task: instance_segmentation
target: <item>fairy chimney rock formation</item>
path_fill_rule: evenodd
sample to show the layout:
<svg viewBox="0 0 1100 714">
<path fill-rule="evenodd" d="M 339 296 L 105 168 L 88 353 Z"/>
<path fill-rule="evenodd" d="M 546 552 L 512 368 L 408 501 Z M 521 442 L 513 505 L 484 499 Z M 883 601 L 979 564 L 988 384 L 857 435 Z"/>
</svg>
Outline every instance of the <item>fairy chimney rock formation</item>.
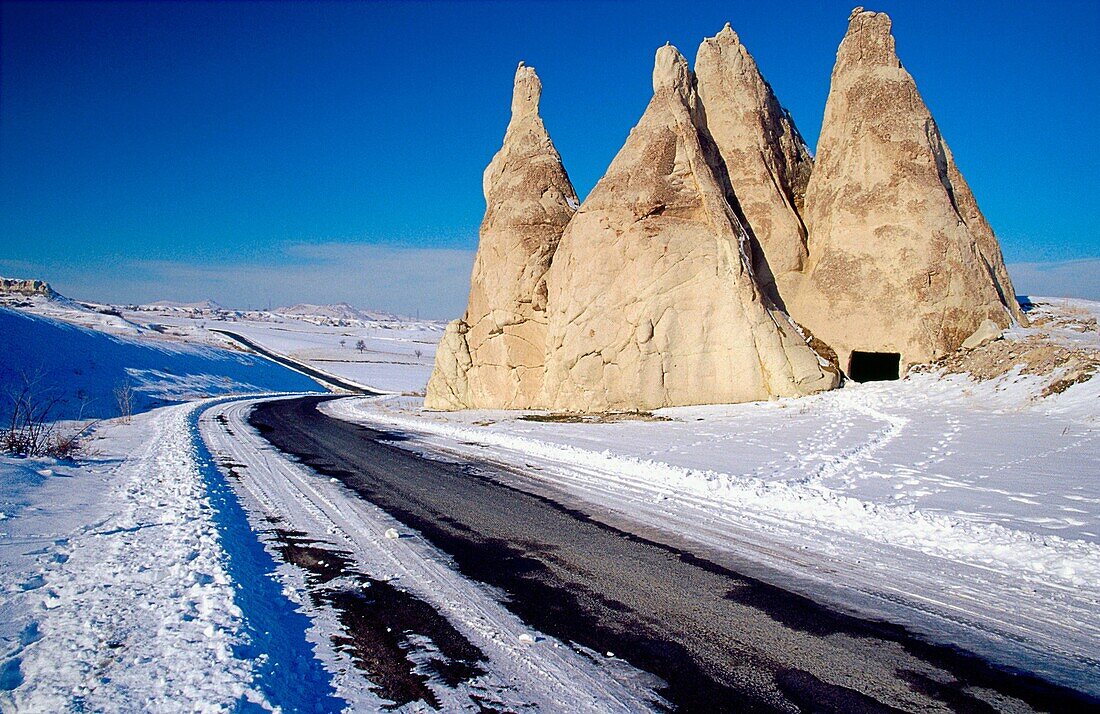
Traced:
<svg viewBox="0 0 1100 714">
<path fill-rule="evenodd" d="M 607 171 L 567 227 L 547 277 L 549 314 L 544 406 L 558 410 L 583 411 L 629 410 L 704 403 L 729 403 L 807 394 L 836 386 L 837 376 L 825 369 L 786 315 L 771 305 L 757 285 L 749 262 L 752 253 L 743 229 L 727 201 L 727 192 L 711 167 L 721 160 L 702 128 L 704 119 L 689 64 L 675 48 L 668 45 L 657 50 L 653 75 L 654 96 Z"/>
<path fill-rule="evenodd" d="M 533 406 L 541 393 L 544 368 L 546 319 L 546 274 L 564 228 L 576 211 L 578 199 L 538 111 L 542 87 L 534 69 L 520 63 L 515 76 L 511 117 L 502 146 L 485 171 L 483 185 L 487 206 L 472 274 L 469 301 L 464 317 L 449 324 L 437 350 L 435 366 L 426 391 L 425 406 L 430 409 L 490 408 L 523 408 Z"/>
<path fill-rule="evenodd" d="M 842 367 L 847 370 L 852 351 L 900 354 L 901 367 L 933 360 L 956 349 L 987 320 L 1001 328 L 1022 319 L 998 244 L 913 81 L 897 57 L 888 15 L 855 9 L 838 51 L 813 170 L 807 190 L 803 215 L 809 234 L 807 267 L 800 287 L 787 303 L 792 315 L 837 352 Z"/>
<path fill-rule="evenodd" d="M 782 107 L 737 34 L 727 25 L 715 36 L 704 40 L 698 50 L 695 69 L 699 96 L 705 108 L 707 125 L 721 155 L 728 179 L 746 226 L 760 250 L 754 257 L 754 270 L 774 298 L 776 282 L 779 295 L 793 289 L 806 259 L 806 232 L 800 213 L 812 166 L 812 158 L 789 113 Z"/>
</svg>

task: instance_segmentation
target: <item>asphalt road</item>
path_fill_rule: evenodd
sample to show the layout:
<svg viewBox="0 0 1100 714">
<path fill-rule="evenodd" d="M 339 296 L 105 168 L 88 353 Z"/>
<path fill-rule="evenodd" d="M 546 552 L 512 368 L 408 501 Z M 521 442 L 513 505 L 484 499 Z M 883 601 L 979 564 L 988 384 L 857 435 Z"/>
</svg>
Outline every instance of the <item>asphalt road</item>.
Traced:
<svg viewBox="0 0 1100 714">
<path fill-rule="evenodd" d="M 262 356 L 286 367 L 304 374 L 318 382 L 322 386 L 326 388 L 335 388 L 356 394 L 373 395 L 377 393 L 337 377 L 326 374 L 308 366 L 271 351 L 242 335 L 227 330 L 211 328 L 210 331 L 223 335 L 244 346 Z"/>
<path fill-rule="evenodd" d="M 325 475 L 337 478 L 450 554 L 463 574 L 506 591 L 508 607 L 530 625 L 550 635 L 603 653 L 610 652 L 668 682 L 662 693 L 679 711 L 881 712 L 886 711 L 1097 711 L 1099 702 L 1024 674 L 1002 671 L 967 653 L 924 643 L 899 628 L 837 613 L 803 598 L 664 545 L 606 526 L 562 505 L 499 483 L 490 464 L 434 462 L 400 447 L 402 436 L 354 425 L 322 414 L 315 407 L 325 396 L 262 403 L 250 420 L 271 443 Z"/>
</svg>

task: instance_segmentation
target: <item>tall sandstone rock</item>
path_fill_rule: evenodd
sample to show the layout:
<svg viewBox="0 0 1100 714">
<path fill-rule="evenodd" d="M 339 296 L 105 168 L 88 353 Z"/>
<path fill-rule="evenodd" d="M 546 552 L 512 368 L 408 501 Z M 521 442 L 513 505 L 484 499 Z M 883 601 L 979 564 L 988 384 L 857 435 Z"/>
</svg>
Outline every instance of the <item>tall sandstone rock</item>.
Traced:
<svg viewBox="0 0 1100 714">
<path fill-rule="evenodd" d="M 674 47 L 658 49 L 653 75 L 654 95 L 647 109 L 607 171 L 567 227 L 547 277 L 549 313 L 544 406 L 560 410 L 593 411 L 654 408 L 677 405 L 738 402 L 807 394 L 834 387 L 838 376 L 826 369 L 784 313 L 774 308 L 754 280 L 749 239 L 727 200 L 729 190 L 712 168 L 722 162 L 704 129 L 704 118 L 688 63 Z"/>
<path fill-rule="evenodd" d="M 1001 328 L 1023 319 L 998 244 L 913 81 L 897 57 L 889 16 L 856 8 L 839 49 L 813 171 L 806 194 L 804 216 L 809 233 L 809 257 L 801 287 L 785 300 L 793 316 L 837 352 L 842 368 L 847 369 L 852 350 L 900 353 L 902 367 L 935 359 L 957 349 L 987 318 Z"/>
<path fill-rule="evenodd" d="M 537 406 L 544 375 L 547 289 L 545 275 L 565 227 L 574 214 L 579 201 L 538 111 L 542 85 L 533 68 L 520 64 L 516 72 L 511 117 L 502 146 L 484 173 L 483 187 L 487 205 L 471 279 L 471 290 L 465 318 L 449 323 L 437 350 L 435 367 L 426 391 L 425 406 L 432 409 L 495 408 L 515 409 Z"/>
<path fill-rule="evenodd" d="M 705 109 L 707 127 L 721 155 L 722 165 L 735 195 L 731 200 L 758 250 L 754 254 L 754 270 L 759 280 L 774 300 L 794 289 L 807 257 L 806 232 L 800 213 L 813 162 L 812 158 L 789 113 L 782 107 L 751 56 L 728 23 L 715 37 L 705 39 L 698 50 L 695 69 L 699 97 Z"/>
</svg>

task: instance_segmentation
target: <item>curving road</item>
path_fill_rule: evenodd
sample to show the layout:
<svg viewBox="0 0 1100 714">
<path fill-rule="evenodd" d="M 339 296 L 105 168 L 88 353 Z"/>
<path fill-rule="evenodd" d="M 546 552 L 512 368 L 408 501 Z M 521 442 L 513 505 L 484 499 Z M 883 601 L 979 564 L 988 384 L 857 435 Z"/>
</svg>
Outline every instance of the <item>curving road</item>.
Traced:
<svg viewBox="0 0 1100 714">
<path fill-rule="evenodd" d="M 1097 701 L 1026 675 L 999 670 L 970 655 L 924 643 L 896 627 L 836 613 L 805 599 L 647 539 L 608 527 L 550 500 L 506 486 L 494 479 L 494 466 L 474 463 L 447 463 L 428 459 L 400 447 L 402 436 L 359 426 L 324 415 L 315 406 L 328 397 L 310 397 L 259 404 L 249 420 L 273 445 L 325 475 L 336 478 L 407 525 L 452 557 L 462 574 L 507 592 L 507 607 L 540 631 L 598 652 L 611 652 L 668 682 L 662 694 L 682 711 L 884 712 L 903 711 L 1096 711 Z"/>
<path fill-rule="evenodd" d="M 211 327 L 209 331 L 220 334 L 238 343 L 252 351 L 274 362 L 306 375 L 327 389 L 336 389 L 356 394 L 372 396 L 379 393 L 320 371 L 270 350 L 242 335 L 226 330 Z"/>
</svg>

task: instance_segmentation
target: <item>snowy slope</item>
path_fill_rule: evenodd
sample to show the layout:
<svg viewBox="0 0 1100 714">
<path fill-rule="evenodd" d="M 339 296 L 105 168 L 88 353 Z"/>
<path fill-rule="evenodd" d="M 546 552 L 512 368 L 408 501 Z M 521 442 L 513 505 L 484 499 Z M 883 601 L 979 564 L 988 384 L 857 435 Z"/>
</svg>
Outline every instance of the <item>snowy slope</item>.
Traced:
<svg viewBox="0 0 1100 714">
<path fill-rule="evenodd" d="M 209 331 L 215 329 L 227 330 L 241 335 L 271 351 L 288 357 L 322 371 L 378 391 L 396 393 L 423 392 L 434 364 L 435 347 L 442 334 L 443 325 L 432 321 L 366 319 L 363 311 L 355 311 L 361 318 L 342 321 L 334 318 L 255 311 L 212 314 L 190 314 L 144 306 L 139 310 L 121 310 L 126 319 L 163 333 L 166 338 L 194 344 L 227 344 L 226 339 Z M 364 349 L 356 347 L 361 339 Z M 307 312 L 317 306 L 305 306 Z"/>
<path fill-rule="evenodd" d="M 269 350 L 306 364 L 317 370 L 381 392 L 394 393 L 423 393 L 434 363 L 435 347 L 442 334 L 444 323 L 404 318 L 381 312 L 359 309 L 345 304 L 331 305 L 302 304 L 270 311 L 228 309 L 210 300 L 191 303 L 160 301 L 138 306 L 120 306 L 80 303 L 55 293 L 50 296 L 0 295 L 0 307 L 6 305 L 24 314 L 38 315 L 111 334 L 204 347 L 237 348 L 234 342 L 212 330 L 227 330 L 241 335 Z"/>
<path fill-rule="evenodd" d="M 165 341 L 154 336 L 130 337 L 112 334 L 48 318 L 0 307 L 0 386 L 5 390 L 20 386 L 25 375 L 37 381 L 36 389 L 43 395 L 56 396 L 63 400 L 52 414 L 53 418 L 106 418 L 120 415 L 113 391 L 118 385 L 129 382 L 135 388 L 134 412 L 143 411 L 164 404 L 213 395 L 283 391 L 318 391 L 320 386 L 306 377 L 257 356 L 230 350 Z M 6 399 L 0 400 L 0 416 L 6 414 L 11 404 Z"/>
<path fill-rule="evenodd" d="M 725 558 L 736 568 L 853 610 L 898 621 L 936 638 L 963 644 L 1007 664 L 1029 668 L 1100 694 L 1100 417 L 1100 376 L 1041 398 L 1051 378 L 1012 372 L 980 383 L 962 375 L 916 374 L 903 381 L 856 385 L 808 398 L 762 403 L 660 410 L 655 419 L 531 421 L 514 412 L 426 413 L 417 398 L 343 399 L 321 407 L 334 416 L 402 431 L 414 439 L 402 443 L 430 454 L 455 454 L 525 466 L 519 485 L 562 499 L 622 528 L 654 528 L 675 542 Z M 1065 337 L 1088 350 L 1100 344 L 1094 329 Z"/>
</svg>

